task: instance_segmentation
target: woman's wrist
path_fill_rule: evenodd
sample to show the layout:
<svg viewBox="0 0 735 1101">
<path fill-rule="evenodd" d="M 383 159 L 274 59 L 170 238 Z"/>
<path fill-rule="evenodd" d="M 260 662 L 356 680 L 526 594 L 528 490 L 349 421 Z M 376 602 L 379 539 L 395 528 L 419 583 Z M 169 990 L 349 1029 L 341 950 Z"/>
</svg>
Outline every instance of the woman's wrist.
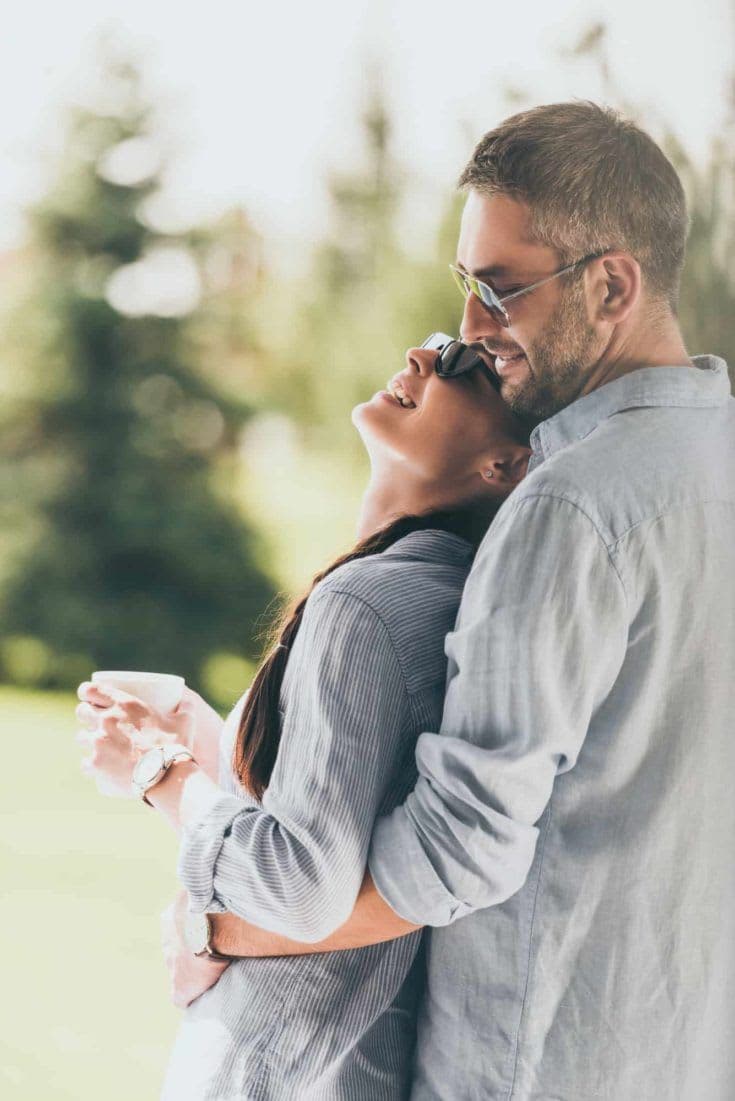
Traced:
<svg viewBox="0 0 735 1101">
<path fill-rule="evenodd" d="M 182 760 L 172 764 L 162 779 L 146 792 L 150 804 L 163 815 L 177 832 L 202 817 L 223 793 L 214 781 L 210 779 L 194 760 Z"/>
</svg>

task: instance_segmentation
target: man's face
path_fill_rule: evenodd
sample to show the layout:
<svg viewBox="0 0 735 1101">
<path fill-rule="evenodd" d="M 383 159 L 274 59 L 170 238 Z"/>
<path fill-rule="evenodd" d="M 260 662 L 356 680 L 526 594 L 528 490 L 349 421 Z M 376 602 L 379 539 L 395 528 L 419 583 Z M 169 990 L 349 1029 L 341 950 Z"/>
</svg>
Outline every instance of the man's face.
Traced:
<svg viewBox="0 0 735 1101">
<path fill-rule="evenodd" d="M 507 329 L 497 323 L 474 294 L 468 295 L 460 331 L 463 342 L 481 342 L 495 358 L 495 369 L 501 381 L 501 396 L 516 414 L 537 420 L 544 420 L 577 399 L 604 350 L 604 344 L 589 319 L 583 268 L 553 281 L 507 304 L 511 325 Z M 562 267 L 556 251 L 531 239 L 529 210 L 525 204 L 504 195 L 485 196 L 471 190 L 463 212 L 456 265 L 492 286 L 501 297 L 543 278 Z"/>
</svg>

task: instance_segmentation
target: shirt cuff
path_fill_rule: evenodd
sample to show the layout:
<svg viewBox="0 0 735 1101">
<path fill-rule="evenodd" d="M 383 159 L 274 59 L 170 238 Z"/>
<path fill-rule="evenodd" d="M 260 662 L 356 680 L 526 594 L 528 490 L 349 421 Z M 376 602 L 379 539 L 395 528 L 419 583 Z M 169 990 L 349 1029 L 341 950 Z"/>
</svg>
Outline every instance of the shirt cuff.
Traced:
<svg viewBox="0 0 735 1101">
<path fill-rule="evenodd" d="M 179 879 L 190 895 L 189 911 L 193 913 L 220 911 L 224 909 L 221 900 L 215 896 L 214 879 L 217 861 L 225 839 L 230 832 L 234 819 L 244 811 L 243 800 L 235 796 L 223 795 L 216 799 L 203 818 L 183 830 L 180 846 L 177 871 Z"/>
<path fill-rule="evenodd" d="M 373 831 L 368 862 L 370 874 L 378 892 L 386 903 L 403 919 L 415 925 L 436 927 L 447 925 L 470 911 L 471 907 L 455 898 L 440 881 L 420 841 L 405 804 L 395 809 L 391 814 L 378 820 Z"/>
</svg>

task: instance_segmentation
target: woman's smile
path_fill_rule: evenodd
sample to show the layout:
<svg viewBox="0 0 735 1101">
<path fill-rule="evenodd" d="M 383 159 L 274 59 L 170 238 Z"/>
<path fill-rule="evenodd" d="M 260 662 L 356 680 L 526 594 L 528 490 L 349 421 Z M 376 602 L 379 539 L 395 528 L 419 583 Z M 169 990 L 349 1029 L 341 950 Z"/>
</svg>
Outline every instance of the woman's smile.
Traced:
<svg viewBox="0 0 735 1101">
<path fill-rule="evenodd" d="M 380 390 L 373 396 L 387 403 L 394 407 L 407 408 L 415 408 L 414 404 L 408 405 L 404 405 L 396 395 L 389 390 Z"/>
<path fill-rule="evenodd" d="M 418 405 L 417 396 L 413 382 L 408 380 L 403 372 L 398 375 L 393 377 L 388 383 L 388 392 L 403 408 L 414 408 Z"/>
</svg>

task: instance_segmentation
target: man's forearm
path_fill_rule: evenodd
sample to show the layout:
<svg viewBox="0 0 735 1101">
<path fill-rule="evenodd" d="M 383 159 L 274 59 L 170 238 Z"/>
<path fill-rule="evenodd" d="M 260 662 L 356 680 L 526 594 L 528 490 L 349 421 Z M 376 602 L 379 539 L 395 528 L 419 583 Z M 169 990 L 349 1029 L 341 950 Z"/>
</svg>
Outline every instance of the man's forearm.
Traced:
<svg viewBox="0 0 735 1101">
<path fill-rule="evenodd" d="M 372 878 L 366 873 L 355 907 L 349 919 L 327 938 L 316 943 L 302 943 L 264 930 L 228 913 L 210 915 L 213 928 L 213 948 L 224 955 L 250 957 L 300 955 L 362 947 L 404 936 L 421 928 L 402 919 L 384 901 L 373 884 Z"/>
</svg>

